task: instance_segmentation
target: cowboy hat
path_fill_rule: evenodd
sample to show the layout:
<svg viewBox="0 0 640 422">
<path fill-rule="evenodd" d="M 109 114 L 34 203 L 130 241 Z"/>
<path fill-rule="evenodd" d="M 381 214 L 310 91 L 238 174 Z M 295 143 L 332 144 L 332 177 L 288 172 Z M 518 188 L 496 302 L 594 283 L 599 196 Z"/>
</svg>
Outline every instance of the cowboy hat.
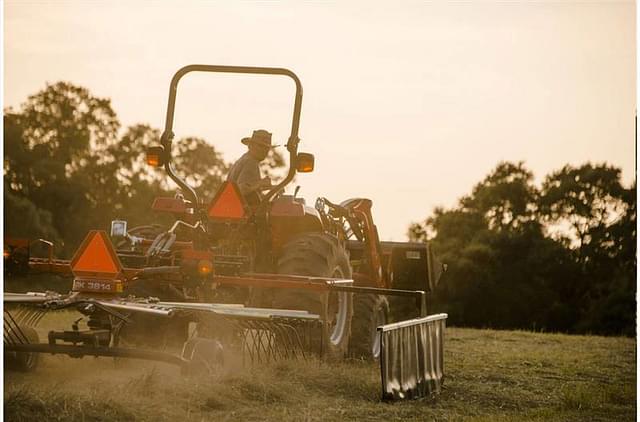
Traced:
<svg viewBox="0 0 640 422">
<path fill-rule="evenodd" d="M 271 140 L 272 134 L 265 130 L 254 130 L 252 136 L 244 138 L 241 141 L 243 144 L 248 145 L 251 143 L 272 148 L 279 146 L 280 145 L 272 145 Z"/>
</svg>

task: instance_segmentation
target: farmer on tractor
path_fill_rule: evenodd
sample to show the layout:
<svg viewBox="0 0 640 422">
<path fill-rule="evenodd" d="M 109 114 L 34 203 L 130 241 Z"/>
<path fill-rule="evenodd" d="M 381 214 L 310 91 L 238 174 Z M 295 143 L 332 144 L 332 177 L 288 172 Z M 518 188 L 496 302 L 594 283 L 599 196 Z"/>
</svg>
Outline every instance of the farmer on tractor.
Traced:
<svg viewBox="0 0 640 422">
<path fill-rule="evenodd" d="M 260 172 L 259 165 L 261 161 L 265 160 L 270 150 L 278 145 L 271 145 L 271 133 L 265 130 L 259 130 L 254 130 L 251 137 L 244 138 L 240 141 L 248 147 L 248 151 L 235 162 L 230 169 L 227 180 L 236 183 L 242 194 L 250 204 L 257 202 L 261 191 L 272 189 L 273 186 L 269 177 L 260 178 Z"/>
</svg>

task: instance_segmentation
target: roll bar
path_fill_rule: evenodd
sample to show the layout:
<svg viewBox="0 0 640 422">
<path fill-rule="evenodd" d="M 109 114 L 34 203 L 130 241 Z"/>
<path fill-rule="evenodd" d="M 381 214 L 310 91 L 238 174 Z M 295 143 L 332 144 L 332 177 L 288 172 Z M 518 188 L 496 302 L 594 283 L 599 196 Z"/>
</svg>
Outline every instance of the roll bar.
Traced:
<svg viewBox="0 0 640 422">
<path fill-rule="evenodd" d="M 178 83 L 183 76 L 191 72 L 204 72 L 276 75 L 288 76 L 295 82 L 296 88 L 295 98 L 290 136 L 286 145 L 290 155 L 290 166 L 287 175 L 284 180 L 269 190 L 265 196 L 264 201 L 268 201 L 292 180 L 296 172 L 296 165 L 297 149 L 299 141 L 298 133 L 302 98 L 302 86 L 298 77 L 290 70 L 282 68 L 235 66 L 193 64 L 183 67 L 176 72 L 171 80 L 165 126 L 161 139 L 161 143 L 165 151 L 165 169 L 171 178 L 185 193 L 197 207 L 198 199 L 196 191 L 176 174 L 171 163 L 171 145 L 174 137 L 173 128 L 174 114 Z"/>
</svg>

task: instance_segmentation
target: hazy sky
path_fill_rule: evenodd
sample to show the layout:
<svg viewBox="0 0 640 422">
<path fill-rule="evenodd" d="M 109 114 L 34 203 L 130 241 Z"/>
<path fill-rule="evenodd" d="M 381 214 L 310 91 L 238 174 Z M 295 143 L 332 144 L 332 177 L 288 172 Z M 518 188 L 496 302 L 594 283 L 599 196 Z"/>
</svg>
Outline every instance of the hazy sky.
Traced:
<svg viewBox="0 0 640 422">
<path fill-rule="evenodd" d="M 426 218 L 437 204 L 450 208 L 501 160 L 524 161 L 538 179 L 567 163 L 608 162 L 622 168 L 625 184 L 635 177 L 634 119 L 636 104 L 636 14 L 634 2 L 524 2 L 515 3 L 321 2 L 105 1 L 4 1 L 4 106 L 17 106 L 48 83 L 64 80 L 87 87 L 96 96 L 109 97 L 124 127 L 140 122 L 163 128 L 170 77 L 182 65 L 197 63 L 288 67 L 299 75 L 304 88 L 299 150 L 316 154 L 316 172 L 297 176 L 301 194 L 311 205 L 318 195 L 336 202 L 352 197 L 368 197 L 374 201 L 374 214 L 382 239 L 404 240 L 408 223 Z M 289 132 L 294 85 L 283 77 L 189 75 L 179 85 L 175 130 L 177 137 L 192 135 L 205 137 L 231 161 L 244 151 L 239 140 L 259 127 L 272 131 L 276 142 L 284 145 Z"/>
</svg>

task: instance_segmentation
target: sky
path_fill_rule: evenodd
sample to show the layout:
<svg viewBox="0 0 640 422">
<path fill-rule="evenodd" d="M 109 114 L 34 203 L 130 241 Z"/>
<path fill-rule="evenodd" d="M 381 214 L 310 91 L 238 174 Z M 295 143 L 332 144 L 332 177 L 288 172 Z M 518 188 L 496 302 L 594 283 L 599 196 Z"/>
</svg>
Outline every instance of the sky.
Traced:
<svg viewBox="0 0 640 422">
<path fill-rule="evenodd" d="M 436 206 L 452 207 L 501 161 L 524 161 L 540 183 L 545 175 L 564 166 L 606 162 L 622 169 L 623 182 L 628 186 L 635 177 L 636 49 L 636 7 L 633 1 L 572 2 L 346 2 L 116 1 L 54 1 L 4 0 L 3 106 L 18 108 L 28 96 L 61 79 L 86 87 L 96 96 L 109 98 L 124 127 L 142 122 L 163 129 L 170 80 L 174 72 L 187 63 L 287 67 L 298 75 L 304 88 L 299 150 L 315 154 L 316 171 L 295 178 L 309 205 L 320 195 L 336 203 L 354 197 L 372 198 L 374 218 L 382 240 L 405 240 L 408 224 L 428 217 Z M 232 161 L 244 152 L 240 139 L 263 127 L 273 133 L 275 143 L 285 144 L 290 131 L 294 86 L 287 78 L 268 76 L 190 74 L 179 83 L 174 130 L 176 137 L 202 136 Z"/>
</svg>

